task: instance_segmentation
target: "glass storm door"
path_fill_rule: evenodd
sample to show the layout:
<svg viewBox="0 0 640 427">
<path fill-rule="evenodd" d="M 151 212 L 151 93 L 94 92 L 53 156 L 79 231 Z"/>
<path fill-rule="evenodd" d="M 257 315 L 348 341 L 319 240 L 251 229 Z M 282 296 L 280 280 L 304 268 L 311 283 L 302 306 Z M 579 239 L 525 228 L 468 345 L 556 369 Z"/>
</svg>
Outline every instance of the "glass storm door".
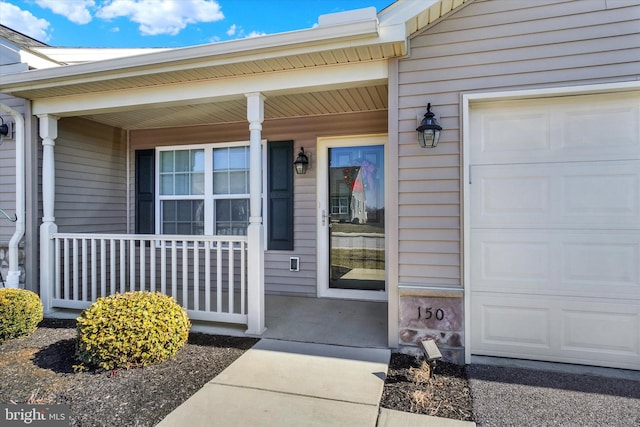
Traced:
<svg viewBox="0 0 640 427">
<path fill-rule="evenodd" d="M 371 145 L 346 145 L 332 144 L 326 147 L 326 169 L 323 174 L 326 179 L 326 198 L 321 218 L 326 238 L 327 274 L 326 295 L 379 299 L 386 289 L 385 284 L 385 195 L 384 158 L 385 148 L 383 144 L 375 144 L 376 138 L 365 141 Z"/>
</svg>

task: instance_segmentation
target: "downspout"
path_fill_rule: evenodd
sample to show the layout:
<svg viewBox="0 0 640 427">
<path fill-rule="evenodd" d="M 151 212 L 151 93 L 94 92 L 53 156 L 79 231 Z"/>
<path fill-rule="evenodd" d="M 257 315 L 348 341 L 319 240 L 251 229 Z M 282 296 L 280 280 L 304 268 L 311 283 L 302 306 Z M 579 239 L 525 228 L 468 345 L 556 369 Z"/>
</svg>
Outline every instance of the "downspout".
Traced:
<svg viewBox="0 0 640 427">
<path fill-rule="evenodd" d="M 15 119 L 15 139 L 16 145 L 15 149 L 16 165 L 16 229 L 9 243 L 9 269 L 6 282 L 6 286 L 10 288 L 19 288 L 20 273 L 18 255 L 18 246 L 25 233 L 25 152 L 24 129 L 25 124 L 24 119 L 21 114 L 4 104 L 0 103 L 0 110 L 9 114 Z"/>
</svg>

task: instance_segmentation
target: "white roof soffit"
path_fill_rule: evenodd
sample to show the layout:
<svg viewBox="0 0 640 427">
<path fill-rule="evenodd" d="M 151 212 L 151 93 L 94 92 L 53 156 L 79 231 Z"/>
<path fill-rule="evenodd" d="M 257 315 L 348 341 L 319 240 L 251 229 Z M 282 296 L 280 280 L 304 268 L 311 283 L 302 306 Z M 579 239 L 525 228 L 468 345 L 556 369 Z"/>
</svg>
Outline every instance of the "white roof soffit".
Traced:
<svg viewBox="0 0 640 427">
<path fill-rule="evenodd" d="M 395 27 L 401 27 L 394 31 L 402 31 L 406 38 L 425 28 L 460 6 L 474 0 L 397 0 L 397 1 L 379 13 L 380 27 L 385 28 L 389 31 Z"/>
<path fill-rule="evenodd" d="M 403 42 L 406 38 L 389 40 L 381 37 L 375 8 L 357 10 L 319 17 L 320 24 L 315 28 L 218 43 L 183 48 L 132 56 L 72 65 L 3 76 L 0 86 L 2 92 L 33 99 L 48 95 L 39 93 L 39 89 L 58 88 L 106 80 L 123 79 L 179 71 L 191 71 L 198 69 L 308 54 L 370 46 Z M 308 64 L 302 64 L 300 68 L 308 68 Z"/>
</svg>

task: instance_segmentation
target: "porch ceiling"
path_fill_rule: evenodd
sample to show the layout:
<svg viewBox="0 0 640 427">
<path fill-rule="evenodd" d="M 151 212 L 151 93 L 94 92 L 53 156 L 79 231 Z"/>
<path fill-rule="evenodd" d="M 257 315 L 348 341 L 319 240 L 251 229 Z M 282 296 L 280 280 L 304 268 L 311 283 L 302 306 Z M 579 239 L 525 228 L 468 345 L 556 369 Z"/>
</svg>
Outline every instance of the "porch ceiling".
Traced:
<svg viewBox="0 0 640 427">
<path fill-rule="evenodd" d="M 225 101 L 184 105 L 176 105 L 99 114 L 82 115 L 81 117 L 94 121 L 125 129 L 141 129 L 198 125 L 222 123 L 246 122 L 246 100 L 242 98 Z M 372 84 L 367 86 L 274 96 L 265 100 L 265 119 L 273 119 L 372 111 L 386 110 L 388 106 L 388 86 L 384 84 Z"/>
</svg>

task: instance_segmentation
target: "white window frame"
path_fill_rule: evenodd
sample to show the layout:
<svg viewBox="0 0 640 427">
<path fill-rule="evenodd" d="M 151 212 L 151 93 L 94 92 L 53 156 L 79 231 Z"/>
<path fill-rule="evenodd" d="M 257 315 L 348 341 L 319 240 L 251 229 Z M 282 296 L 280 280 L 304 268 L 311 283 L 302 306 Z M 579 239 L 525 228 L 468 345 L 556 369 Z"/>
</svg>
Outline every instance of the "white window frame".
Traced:
<svg viewBox="0 0 640 427">
<path fill-rule="evenodd" d="M 249 193 L 246 193 L 241 196 L 233 194 L 217 195 L 213 195 L 213 150 L 219 148 L 250 146 L 250 141 L 234 141 L 236 142 L 211 143 L 180 145 L 163 146 L 155 148 L 155 193 L 154 197 L 155 211 L 155 233 L 162 236 L 162 221 L 161 200 L 204 200 L 204 236 L 217 236 L 214 233 L 215 227 L 214 200 L 219 199 L 249 198 Z M 169 151 L 190 150 L 196 149 L 204 150 L 205 157 L 204 172 L 204 195 L 170 195 L 164 196 L 160 194 L 160 179 L 161 153 Z M 266 193 L 266 168 L 264 167 L 266 156 L 266 140 L 262 140 L 262 182 L 261 188 L 262 198 L 262 211 L 263 223 L 267 224 Z M 265 240 L 266 238 L 266 225 L 265 226 Z"/>
</svg>

